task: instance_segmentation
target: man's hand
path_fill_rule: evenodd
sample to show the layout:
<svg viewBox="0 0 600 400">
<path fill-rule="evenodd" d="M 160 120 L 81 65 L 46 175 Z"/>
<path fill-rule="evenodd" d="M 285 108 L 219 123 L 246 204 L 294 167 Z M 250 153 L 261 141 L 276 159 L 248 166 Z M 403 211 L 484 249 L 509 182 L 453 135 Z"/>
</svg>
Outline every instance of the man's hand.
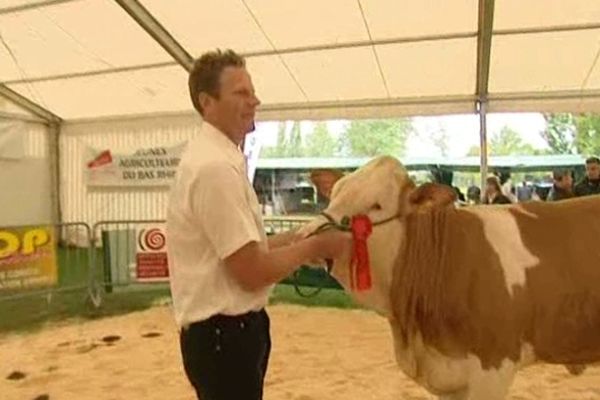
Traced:
<svg viewBox="0 0 600 400">
<path fill-rule="evenodd" d="M 269 249 L 275 249 L 280 247 L 289 245 L 296 242 L 302 238 L 302 236 L 299 232 L 297 228 L 292 230 L 277 234 L 268 236 L 268 245 Z"/>
<path fill-rule="evenodd" d="M 352 248 L 352 236 L 349 232 L 345 232 L 333 229 L 329 229 L 314 236 L 318 242 L 319 250 L 319 257 L 323 259 L 338 259 L 351 254 Z"/>
<path fill-rule="evenodd" d="M 319 257 L 309 260 L 307 264 L 309 267 L 316 268 L 321 268 L 325 269 L 327 266 L 327 259 L 335 259 L 350 254 L 352 247 L 352 238 L 350 233 L 331 229 L 331 230 L 324 231 L 314 236 L 312 240 L 316 240 L 320 255 Z M 301 238 L 298 240 L 307 240 L 305 239 Z"/>
<path fill-rule="evenodd" d="M 317 259 L 338 259 L 350 254 L 352 246 L 352 238 L 350 233 L 331 230 L 300 240 L 292 244 L 274 249 L 261 247 L 257 242 L 250 242 L 224 260 L 226 266 L 245 289 L 251 291 L 256 290 L 268 285 L 279 281 L 310 260 Z"/>
</svg>

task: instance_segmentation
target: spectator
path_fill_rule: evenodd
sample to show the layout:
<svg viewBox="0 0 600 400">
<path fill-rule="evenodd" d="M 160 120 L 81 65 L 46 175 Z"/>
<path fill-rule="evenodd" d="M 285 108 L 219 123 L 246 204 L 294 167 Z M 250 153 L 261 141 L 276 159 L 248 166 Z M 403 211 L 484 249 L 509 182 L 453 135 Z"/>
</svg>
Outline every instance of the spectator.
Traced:
<svg viewBox="0 0 600 400">
<path fill-rule="evenodd" d="M 481 202 L 481 191 L 479 187 L 475 185 L 471 185 L 467 190 L 467 200 L 469 204 L 480 204 Z"/>
<path fill-rule="evenodd" d="M 586 176 L 575 186 L 574 191 L 575 196 L 585 196 L 589 195 L 600 194 L 600 159 L 597 157 L 589 157 L 585 163 L 586 172 Z"/>
<path fill-rule="evenodd" d="M 502 189 L 498 178 L 493 176 L 487 178 L 484 199 L 484 204 L 510 204 L 511 200 L 506 196 L 502 193 Z"/>
<path fill-rule="evenodd" d="M 532 200 L 533 191 L 533 187 L 530 185 L 525 181 L 523 181 L 521 186 L 516 188 L 517 196 L 517 200 L 520 202 L 524 202 Z"/>
<path fill-rule="evenodd" d="M 572 172 L 569 170 L 554 170 L 553 173 L 553 185 L 549 192 L 547 197 L 547 201 L 557 201 L 565 199 L 574 197 L 573 188 L 573 183 Z"/>
<path fill-rule="evenodd" d="M 460 203 L 465 203 L 466 201 L 465 195 L 462 192 L 459 187 L 455 186 L 452 186 L 452 187 L 456 194 L 457 198 Z"/>
</svg>

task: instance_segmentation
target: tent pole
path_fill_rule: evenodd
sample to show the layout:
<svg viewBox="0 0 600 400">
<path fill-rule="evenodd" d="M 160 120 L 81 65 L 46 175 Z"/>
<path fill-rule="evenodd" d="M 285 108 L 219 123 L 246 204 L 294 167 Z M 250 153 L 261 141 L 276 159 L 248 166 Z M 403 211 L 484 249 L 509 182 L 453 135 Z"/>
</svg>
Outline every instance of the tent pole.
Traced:
<svg viewBox="0 0 600 400">
<path fill-rule="evenodd" d="M 477 105 L 478 112 L 479 116 L 480 128 L 480 161 L 481 183 L 481 193 L 483 197 L 487 177 L 488 173 L 488 161 L 487 138 L 487 105 L 486 101 L 478 100 Z"/>
<path fill-rule="evenodd" d="M 61 187 L 60 182 L 60 140 L 61 124 L 56 122 L 51 122 L 49 126 L 48 135 L 48 154 L 50 167 L 51 197 L 51 203 L 52 207 L 51 212 L 52 223 L 57 224 L 62 223 Z"/>
</svg>

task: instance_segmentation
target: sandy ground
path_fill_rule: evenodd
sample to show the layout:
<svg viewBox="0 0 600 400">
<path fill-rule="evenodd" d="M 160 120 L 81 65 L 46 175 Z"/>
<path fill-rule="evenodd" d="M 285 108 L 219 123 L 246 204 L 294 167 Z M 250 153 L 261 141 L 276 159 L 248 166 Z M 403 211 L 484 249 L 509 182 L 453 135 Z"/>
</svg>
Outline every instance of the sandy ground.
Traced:
<svg viewBox="0 0 600 400">
<path fill-rule="evenodd" d="M 193 400 L 194 396 L 183 374 L 178 347 L 177 335 L 169 308 L 164 306 L 125 316 L 49 327 L 35 333 L 0 337 L 0 400 L 33 400 L 44 394 L 51 400 L 88 399 L 101 400 L 146 399 Z M 392 344 L 386 321 L 369 311 L 324 309 L 281 305 L 271 307 L 273 348 L 265 390 L 265 400 L 330 400 L 403 399 L 422 400 L 434 398 L 402 375 L 393 362 Z M 535 366 L 520 372 L 511 392 L 510 400 L 542 399 L 583 400 L 600 399 L 600 367 L 589 368 L 582 376 L 572 377 L 560 366 Z M 108 346 L 101 338 L 116 334 L 122 338 Z M 16 370 L 27 375 L 18 381 L 5 378 Z M 157 332 L 159 336 L 143 337 Z"/>
</svg>

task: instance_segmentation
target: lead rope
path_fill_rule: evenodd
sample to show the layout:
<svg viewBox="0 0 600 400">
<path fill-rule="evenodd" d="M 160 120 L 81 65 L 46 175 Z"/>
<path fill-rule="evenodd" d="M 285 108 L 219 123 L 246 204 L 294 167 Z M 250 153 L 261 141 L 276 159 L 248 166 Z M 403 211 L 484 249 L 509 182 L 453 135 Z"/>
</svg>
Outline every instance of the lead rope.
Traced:
<svg viewBox="0 0 600 400">
<path fill-rule="evenodd" d="M 372 223 L 366 215 L 357 215 L 351 219 L 345 215 L 339 223 L 325 211 L 320 213 L 328 220 L 307 236 L 310 237 L 330 229 L 336 229 L 347 232 L 352 232 L 353 238 L 353 252 L 350 265 L 350 283 L 352 289 L 365 290 L 371 288 L 371 281 L 369 259 L 367 244 L 367 240 L 372 231 L 373 227 L 387 223 L 399 217 L 399 215 L 395 215 L 379 221 Z M 294 287 L 296 292 L 302 297 L 312 297 L 317 295 L 324 287 L 320 286 L 309 294 L 302 292 L 298 284 L 299 272 L 298 270 L 294 272 Z M 333 268 L 333 260 L 326 259 L 327 266 L 325 270 L 329 276 Z"/>
</svg>

